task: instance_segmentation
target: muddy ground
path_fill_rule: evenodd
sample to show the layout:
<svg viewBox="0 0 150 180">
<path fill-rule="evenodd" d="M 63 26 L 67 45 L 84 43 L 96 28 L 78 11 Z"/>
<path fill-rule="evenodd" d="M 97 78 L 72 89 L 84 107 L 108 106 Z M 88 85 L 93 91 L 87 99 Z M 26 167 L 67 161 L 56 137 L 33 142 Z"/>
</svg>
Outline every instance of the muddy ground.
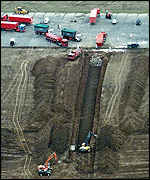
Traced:
<svg viewBox="0 0 150 180">
<path fill-rule="evenodd" d="M 1 63 L 1 88 L 2 110 L 1 108 L 2 142 L 1 150 L 2 156 L 2 178 L 33 178 L 31 179 L 39 178 L 36 171 L 36 167 L 47 159 L 50 152 L 56 151 L 61 164 L 53 165 L 54 171 L 51 178 L 86 178 L 137 177 L 148 177 L 148 141 L 149 137 L 148 133 L 149 111 L 149 71 L 148 67 L 149 53 L 149 49 L 128 50 L 124 52 L 104 53 L 96 54 L 103 59 L 104 64 L 102 69 L 97 92 L 94 118 L 92 128 L 98 133 L 98 138 L 95 143 L 92 139 L 92 147 L 96 145 L 96 149 L 95 153 L 86 155 L 73 154 L 71 163 L 67 163 L 69 156 L 68 151 L 70 143 L 74 142 L 78 137 L 77 132 L 73 134 L 76 121 L 80 124 L 82 103 L 84 98 L 89 67 L 88 62 L 94 53 L 89 51 L 84 53 L 80 58 L 73 62 L 68 62 L 66 58 L 66 50 L 62 49 L 36 48 L 37 49 L 1 48 Z M 91 165 L 94 157 L 95 156 L 94 166 Z M 95 173 L 89 174 L 93 168 Z M 134 170 L 129 173 L 131 166 Z M 101 99 L 99 95 L 102 90 Z"/>
</svg>

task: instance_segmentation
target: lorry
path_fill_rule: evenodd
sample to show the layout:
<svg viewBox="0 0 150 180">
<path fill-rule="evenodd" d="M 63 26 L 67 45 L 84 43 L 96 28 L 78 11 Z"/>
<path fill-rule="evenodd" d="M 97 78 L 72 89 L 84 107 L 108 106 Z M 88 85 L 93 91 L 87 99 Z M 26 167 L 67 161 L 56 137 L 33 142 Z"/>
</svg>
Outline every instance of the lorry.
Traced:
<svg viewBox="0 0 150 180">
<path fill-rule="evenodd" d="M 20 24 L 17 22 L 2 21 L 1 22 L 1 30 L 14 30 L 18 32 L 25 32 L 25 25 L 24 24 Z"/>
<path fill-rule="evenodd" d="M 89 18 L 89 23 L 91 24 L 95 24 L 96 22 L 97 15 L 98 16 L 100 16 L 100 9 L 99 8 L 95 8 L 91 10 Z"/>
<path fill-rule="evenodd" d="M 73 50 L 71 50 L 68 54 L 68 60 L 74 60 L 77 59 L 80 55 L 81 57 L 82 51 L 82 49 L 78 47 L 77 49 Z"/>
<path fill-rule="evenodd" d="M 57 34 L 52 33 L 49 33 L 49 32 L 45 34 L 46 38 L 46 40 L 48 40 L 55 43 L 60 46 L 64 47 L 68 47 L 68 40 L 67 39 L 63 39 L 62 37 L 55 35 Z"/>
<path fill-rule="evenodd" d="M 106 39 L 107 33 L 106 32 L 103 32 L 99 33 L 96 37 L 96 48 L 103 46 L 104 43 Z"/>
<path fill-rule="evenodd" d="M 15 9 L 15 13 L 18 14 L 23 14 L 24 15 L 29 13 L 29 11 L 24 9 L 21 7 L 16 7 Z"/>
<path fill-rule="evenodd" d="M 35 24 L 34 26 L 34 30 L 35 34 L 40 34 L 40 35 L 42 34 L 46 35 L 44 34 L 48 33 L 49 27 L 49 25 L 43 24 Z"/>
<path fill-rule="evenodd" d="M 51 154 L 50 155 L 46 161 L 45 161 L 44 165 L 39 165 L 37 169 L 38 169 L 38 172 L 39 176 L 50 176 L 52 174 L 52 170 L 53 170 L 50 165 L 50 162 L 53 158 L 57 164 L 58 159 L 56 153 L 55 152 Z"/>
<path fill-rule="evenodd" d="M 9 16 L 8 17 L 8 21 L 15 22 L 23 23 L 29 25 L 27 24 L 32 24 L 33 22 L 33 17 L 24 15 L 25 16 L 20 15 L 22 16 L 18 15 L 11 15 Z"/>
<path fill-rule="evenodd" d="M 61 33 L 64 39 L 72 40 L 75 41 L 80 42 L 81 40 L 81 34 L 79 33 L 75 30 L 71 29 L 63 28 L 61 31 Z"/>
</svg>

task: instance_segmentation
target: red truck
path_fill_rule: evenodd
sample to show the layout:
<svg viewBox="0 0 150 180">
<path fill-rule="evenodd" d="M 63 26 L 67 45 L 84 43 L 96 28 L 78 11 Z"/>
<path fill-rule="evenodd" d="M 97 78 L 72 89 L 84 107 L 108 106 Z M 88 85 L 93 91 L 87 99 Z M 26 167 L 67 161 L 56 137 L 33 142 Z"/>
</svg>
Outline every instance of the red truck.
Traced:
<svg viewBox="0 0 150 180">
<path fill-rule="evenodd" d="M 91 10 L 89 20 L 90 24 L 92 24 L 96 23 L 96 19 L 98 15 L 99 17 L 100 13 L 100 9 L 99 8 L 95 8 Z"/>
<path fill-rule="evenodd" d="M 1 30 L 14 30 L 18 32 L 25 32 L 25 25 L 21 24 L 19 26 L 19 23 L 17 22 L 1 21 Z"/>
<path fill-rule="evenodd" d="M 1 20 L 3 17 L 3 21 L 5 18 L 5 21 L 16 22 L 28 24 L 32 24 L 33 20 L 33 17 L 22 15 L 9 15 L 11 16 L 6 15 L 2 17 L 1 16 Z"/>
<path fill-rule="evenodd" d="M 50 33 L 46 33 L 45 35 L 47 40 L 51 40 L 50 41 L 55 43 L 60 46 L 64 47 L 68 47 L 68 40 L 67 39 L 63 39 L 62 37 L 55 35 L 57 34 Z"/>
<path fill-rule="evenodd" d="M 104 43 L 106 39 L 107 33 L 106 32 L 103 32 L 99 33 L 96 37 L 96 48 L 103 46 Z"/>
<path fill-rule="evenodd" d="M 68 60 L 74 60 L 79 57 L 82 53 L 82 49 L 81 48 L 77 48 L 77 49 L 71 51 L 68 55 Z"/>
<path fill-rule="evenodd" d="M 90 13 L 89 21 L 91 25 L 92 24 L 96 23 L 97 11 L 96 9 L 92 9 Z"/>
</svg>

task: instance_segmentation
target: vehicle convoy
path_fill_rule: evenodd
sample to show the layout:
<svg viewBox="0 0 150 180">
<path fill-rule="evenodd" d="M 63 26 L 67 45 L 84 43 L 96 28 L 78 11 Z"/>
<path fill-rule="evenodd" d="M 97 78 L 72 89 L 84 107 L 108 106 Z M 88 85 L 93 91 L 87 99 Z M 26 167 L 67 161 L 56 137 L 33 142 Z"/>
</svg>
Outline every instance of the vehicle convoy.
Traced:
<svg viewBox="0 0 150 180">
<path fill-rule="evenodd" d="M 99 33 L 96 37 L 96 48 L 103 46 L 104 43 L 106 39 L 107 33 L 106 32 L 103 32 Z"/>
<path fill-rule="evenodd" d="M 55 152 L 51 154 L 48 158 L 44 164 L 45 165 L 39 165 L 37 169 L 38 169 L 38 172 L 39 176 L 50 176 L 52 174 L 52 170 L 53 170 L 50 165 L 50 160 L 54 159 L 57 164 L 58 159 L 56 153 Z"/>
<path fill-rule="evenodd" d="M 43 24 L 35 24 L 34 27 L 34 32 L 37 34 L 41 34 L 39 35 L 44 34 L 48 33 L 49 27 L 49 25 Z"/>
<path fill-rule="evenodd" d="M 91 152 L 91 148 L 89 144 L 90 144 L 91 137 L 94 136 L 95 138 L 98 136 L 91 131 L 89 131 L 87 136 L 81 146 L 79 147 L 78 152 L 83 153 Z"/>
<path fill-rule="evenodd" d="M 66 39 L 75 41 L 80 42 L 81 40 L 81 34 L 79 33 L 75 30 L 64 28 L 61 30 L 61 33 L 64 39 Z"/>
<path fill-rule="evenodd" d="M 24 24 L 20 24 L 17 22 L 2 21 L 1 22 L 1 30 L 14 30 L 18 32 L 25 32 L 25 25 Z"/>
<path fill-rule="evenodd" d="M 21 7 L 16 7 L 15 9 L 15 13 L 18 14 L 23 14 L 24 15 L 29 13 L 29 11 L 24 9 Z"/>
<path fill-rule="evenodd" d="M 16 22 L 28 24 L 32 24 L 33 20 L 33 17 L 27 16 L 13 15 L 8 16 L 7 14 L 3 16 L 2 15 L 1 20 L 5 21 Z"/>
<path fill-rule="evenodd" d="M 73 50 L 72 49 L 70 53 L 69 51 L 68 58 L 68 60 L 74 60 L 78 58 L 80 55 L 81 57 L 82 51 L 82 50 L 79 46 L 77 49 Z"/>
<path fill-rule="evenodd" d="M 95 8 L 91 10 L 89 20 L 90 25 L 91 24 L 95 24 L 96 22 L 97 15 L 98 17 L 100 14 L 100 9 L 99 8 Z"/>
<path fill-rule="evenodd" d="M 63 37 L 58 36 L 55 34 L 53 33 L 49 33 L 49 32 L 45 34 L 47 40 L 51 41 L 49 42 L 54 42 L 55 43 L 59 46 L 66 47 L 68 47 L 68 40 L 66 39 L 61 38 Z"/>
</svg>

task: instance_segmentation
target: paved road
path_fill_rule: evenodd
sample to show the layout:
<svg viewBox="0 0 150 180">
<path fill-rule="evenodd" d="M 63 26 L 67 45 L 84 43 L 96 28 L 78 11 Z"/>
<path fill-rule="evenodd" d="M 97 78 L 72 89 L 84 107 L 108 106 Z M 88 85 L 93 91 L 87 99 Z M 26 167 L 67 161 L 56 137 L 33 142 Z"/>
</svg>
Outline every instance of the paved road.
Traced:
<svg viewBox="0 0 150 180">
<path fill-rule="evenodd" d="M 81 47 L 94 47 L 95 49 L 96 35 L 100 32 L 105 31 L 108 35 L 107 39 L 105 43 L 106 46 L 110 46 L 116 48 L 127 46 L 127 42 L 134 41 L 139 43 L 141 48 L 149 48 L 149 14 L 139 14 L 141 15 L 135 14 L 113 14 L 113 17 L 117 18 L 119 22 L 118 24 L 114 25 L 111 24 L 111 20 L 105 18 L 104 14 L 97 18 L 97 21 L 95 25 L 89 25 L 89 14 L 75 13 L 65 14 L 61 13 L 57 14 L 53 13 L 30 13 L 34 20 L 33 24 L 39 23 L 47 16 L 50 20 L 49 25 L 51 30 L 52 28 L 56 34 L 60 35 L 60 31 L 57 28 L 58 24 L 60 24 L 64 27 L 70 28 L 74 29 L 78 31 L 82 34 L 82 41 L 79 43 Z M 45 47 L 53 47 L 58 46 L 52 43 L 51 44 L 47 41 L 46 41 L 44 36 L 36 35 L 34 31 L 33 25 L 31 25 L 26 27 L 26 32 L 22 33 L 18 32 L 6 31 L 2 31 L 1 36 L 1 47 L 9 46 L 9 41 L 13 36 L 16 40 L 16 46 L 25 46 L 32 47 L 30 46 Z M 135 26 L 135 22 L 138 16 L 142 19 L 142 26 Z M 69 42 L 69 47 L 76 47 L 77 42 Z M 69 22 L 72 20 L 76 20 L 78 22 Z"/>
</svg>

